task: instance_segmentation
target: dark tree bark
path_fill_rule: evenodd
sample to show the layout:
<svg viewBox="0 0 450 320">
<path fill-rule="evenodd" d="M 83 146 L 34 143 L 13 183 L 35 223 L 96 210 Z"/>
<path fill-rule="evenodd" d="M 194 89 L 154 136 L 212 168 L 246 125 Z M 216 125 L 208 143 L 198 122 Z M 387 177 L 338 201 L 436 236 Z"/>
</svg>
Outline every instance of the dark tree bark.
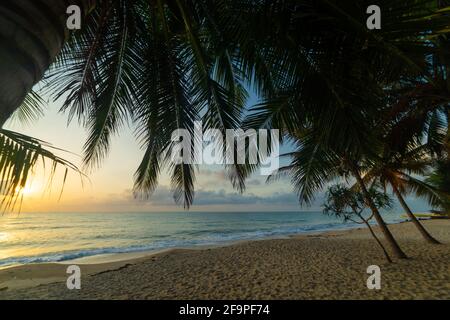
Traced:
<svg viewBox="0 0 450 320">
<path fill-rule="evenodd" d="M 391 184 L 394 192 L 396 195 L 400 203 L 408 216 L 419 231 L 427 242 L 434 244 L 439 244 L 441 243 L 434 238 L 433 238 L 424 227 L 418 220 L 414 215 L 409 207 L 406 203 L 402 195 L 398 189 L 395 185 L 396 184 Z"/>
<path fill-rule="evenodd" d="M 367 205 L 371 210 L 383 234 L 391 248 L 395 257 L 402 259 L 406 259 L 407 257 L 400 247 L 390 231 L 387 226 L 377 208 L 372 199 L 360 174 L 358 170 L 355 166 L 351 166 L 351 170 L 357 181 L 360 187 Z"/>
<path fill-rule="evenodd" d="M 376 235 L 372 228 L 366 219 L 362 219 L 368 228 L 373 237 L 377 242 L 381 248 L 388 262 L 391 263 L 393 262 L 385 248 L 379 239 Z"/>
<path fill-rule="evenodd" d="M 79 5 L 85 14 L 97 1 L 86 0 L 15 0 L 13 1 L 0 1 L 0 128 L 6 122 L 22 103 L 35 84 L 40 81 L 61 50 L 70 33 L 66 27 L 67 17 L 67 8 L 71 5 Z"/>
</svg>

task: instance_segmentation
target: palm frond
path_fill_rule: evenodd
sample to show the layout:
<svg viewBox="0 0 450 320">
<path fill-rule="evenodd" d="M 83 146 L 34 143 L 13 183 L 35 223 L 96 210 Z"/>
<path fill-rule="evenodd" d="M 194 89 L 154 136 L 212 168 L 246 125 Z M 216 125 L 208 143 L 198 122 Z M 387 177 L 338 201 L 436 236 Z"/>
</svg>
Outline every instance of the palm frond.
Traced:
<svg viewBox="0 0 450 320">
<path fill-rule="evenodd" d="M 52 76 L 50 89 L 56 93 L 55 98 L 66 97 L 61 111 L 68 111 L 70 120 L 76 116 L 88 129 L 89 135 L 84 148 L 84 162 L 87 167 L 98 166 L 109 151 L 110 139 L 127 121 L 132 113 L 132 106 L 136 99 L 134 86 L 138 83 L 139 70 L 141 63 L 141 58 L 138 51 L 140 42 L 136 36 L 142 24 L 135 1 L 128 2 L 119 1 L 105 1 L 98 4 L 85 22 L 86 26 L 82 31 L 75 33 L 67 44 L 51 72 Z"/>
<path fill-rule="evenodd" d="M 448 203 L 449 199 L 450 199 L 450 195 L 444 192 L 437 189 L 431 185 L 414 177 L 409 176 L 405 178 L 409 189 L 413 192 L 419 197 L 426 199 L 431 206 L 438 207 L 444 203 Z"/>
<path fill-rule="evenodd" d="M 49 177 L 50 182 L 53 178 L 57 167 L 62 167 L 65 171 L 66 178 L 68 170 L 72 170 L 81 174 L 81 173 L 75 165 L 57 156 L 53 151 L 58 149 L 43 141 L 18 133 L 0 128 L 0 189 L 2 196 L 0 207 L 3 210 L 7 210 L 12 209 L 20 205 L 22 195 L 20 191 L 25 188 L 27 183 L 37 166 L 50 162 L 51 166 Z"/>
<path fill-rule="evenodd" d="M 175 198 L 186 207 L 191 206 L 194 195 L 195 165 L 171 165 L 168 156 L 175 145 L 170 134 L 177 129 L 185 129 L 192 133 L 195 120 L 203 119 L 204 129 L 213 128 L 223 131 L 240 127 L 249 128 L 280 129 L 283 136 L 298 140 L 300 146 L 292 160 L 293 183 L 302 201 L 310 202 L 316 192 L 330 179 L 339 175 L 342 156 L 355 160 L 361 169 L 369 168 L 381 157 L 387 158 L 405 154 L 427 137 L 429 149 L 441 147 L 443 131 L 448 124 L 435 115 L 437 101 L 442 110 L 446 99 L 436 100 L 435 91 L 440 91 L 443 72 L 431 72 L 433 56 L 440 50 L 435 39 L 442 37 L 449 24 L 447 12 L 428 0 L 382 1 L 377 5 L 388 8 L 383 14 L 383 30 L 369 32 L 365 26 L 367 1 L 307 0 L 260 1 L 192 0 L 158 1 L 124 0 L 101 0 L 85 21 L 83 30 L 73 33 L 51 74 L 56 97 L 67 97 L 62 110 L 85 125 L 89 133 L 85 148 L 85 165 L 91 167 L 99 164 L 109 151 L 111 137 L 130 121 L 136 129 L 136 136 L 144 151 L 144 156 L 135 174 L 135 196 L 149 197 L 156 187 L 160 173 L 167 168 L 171 175 Z M 256 165 L 237 165 L 227 168 L 234 187 L 241 191 L 245 189 L 245 179 L 256 169 Z M 247 87 L 252 87 L 262 101 L 247 113 L 244 107 L 248 96 Z M 391 149 L 383 154 L 386 141 Z M 418 165 L 411 172 L 422 172 Z"/>
<path fill-rule="evenodd" d="M 34 122 L 40 118 L 44 115 L 45 102 L 40 95 L 36 92 L 32 90 L 25 98 L 22 104 L 11 117 L 9 121 L 17 121 L 23 124 L 28 125 Z"/>
<path fill-rule="evenodd" d="M 309 133 L 302 136 L 300 145 L 296 151 L 291 154 L 292 160 L 289 165 L 281 168 L 268 178 L 269 182 L 284 176 L 289 175 L 292 183 L 299 199 L 300 204 L 311 204 L 318 191 L 322 190 L 327 183 L 334 180 L 340 175 L 341 165 L 341 158 L 331 150 L 322 148 L 317 142 L 313 133 Z"/>
</svg>

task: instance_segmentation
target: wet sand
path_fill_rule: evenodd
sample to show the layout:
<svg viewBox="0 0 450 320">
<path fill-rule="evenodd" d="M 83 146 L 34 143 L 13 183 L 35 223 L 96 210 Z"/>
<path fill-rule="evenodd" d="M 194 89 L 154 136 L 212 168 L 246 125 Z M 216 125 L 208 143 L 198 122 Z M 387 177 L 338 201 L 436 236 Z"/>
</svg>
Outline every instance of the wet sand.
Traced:
<svg viewBox="0 0 450 320">
<path fill-rule="evenodd" d="M 410 259 L 406 260 L 394 260 L 393 264 L 387 263 L 379 247 L 371 237 L 367 229 L 359 229 L 319 234 L 295 236 L 287 239 L 273 239 L 244 242 L 223 247 L 199 249 L 176 249 L 122 261 L 80 265 L 82 271 L 81 290 L 68 290 L 66 286 L 66 264 L 40 264 L 15 267 L 0 271 L 0 299 L 450 299 L 450 220 L 422 221 L 432 235 L 444 244 L 438 245 L 427 244 L 411 223 L 403 223 L 389 226 Z M 369 290 L 366 285 L 368 275 L 366 271 L 369 265 L 378 265 L 381 269 L 381 290 Z"/>
</svg>

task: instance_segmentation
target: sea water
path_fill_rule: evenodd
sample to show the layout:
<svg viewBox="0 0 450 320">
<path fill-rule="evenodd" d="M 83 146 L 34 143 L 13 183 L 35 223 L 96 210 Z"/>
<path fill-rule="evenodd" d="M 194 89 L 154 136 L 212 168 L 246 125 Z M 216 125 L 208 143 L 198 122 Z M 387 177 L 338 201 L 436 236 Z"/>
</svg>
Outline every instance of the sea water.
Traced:
<svg viewBox="0 0 450 320">
<path fill-rule="evenodd" d="M 283 237 L 295 234 L 347 229 L 362 226 L 354 223 L 344 223 L 339 219 L 316 212 L 183 212 L 177 213 L 23 213 L 19 215 L 5 215 L 0 217 L 0 268 L 13 265 L 48 262 L 58 262 L 99 255 L 156 251 L 173 248 L 220 245 L 242 240 L 248 240 L 272 237 Z M 390 213 L 383 215 L 387 222 L 394 223 L 402 220 L 398 214 Z"/>
</svg>

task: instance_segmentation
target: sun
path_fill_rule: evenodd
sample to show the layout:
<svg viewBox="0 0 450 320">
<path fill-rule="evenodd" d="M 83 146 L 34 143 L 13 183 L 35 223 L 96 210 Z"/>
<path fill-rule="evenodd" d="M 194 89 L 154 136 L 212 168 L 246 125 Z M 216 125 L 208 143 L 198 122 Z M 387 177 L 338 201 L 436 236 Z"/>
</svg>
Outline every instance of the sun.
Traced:
<svg viewBox="0 0 450 320">
<path fill-rule="evenodd" d="M 31 194 L 33 191 L 31 187 L 31 186 L 26 185 L 28 186 L 23 187 L 17 186 L 15 190 L 15 193 L 19 195 L 24 196 Z"/>
</svg>

